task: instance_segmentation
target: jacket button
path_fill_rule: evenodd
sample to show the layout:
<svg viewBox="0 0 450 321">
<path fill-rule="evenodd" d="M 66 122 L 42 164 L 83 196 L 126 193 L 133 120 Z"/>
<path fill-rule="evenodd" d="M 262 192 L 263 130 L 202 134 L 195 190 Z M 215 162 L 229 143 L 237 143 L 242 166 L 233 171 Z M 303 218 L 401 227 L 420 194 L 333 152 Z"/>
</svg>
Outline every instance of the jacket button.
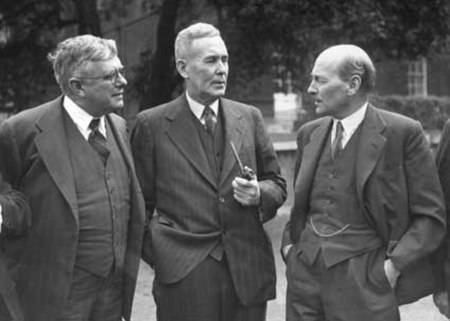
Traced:
<svg viewBox="0 0 450 321">
<path fill-rule="evenodd" d="M 219 197 L 219 199 L 218 199 L 220 203 L 225 203 L 225 198 L 223 197 Z"/>
</svg>

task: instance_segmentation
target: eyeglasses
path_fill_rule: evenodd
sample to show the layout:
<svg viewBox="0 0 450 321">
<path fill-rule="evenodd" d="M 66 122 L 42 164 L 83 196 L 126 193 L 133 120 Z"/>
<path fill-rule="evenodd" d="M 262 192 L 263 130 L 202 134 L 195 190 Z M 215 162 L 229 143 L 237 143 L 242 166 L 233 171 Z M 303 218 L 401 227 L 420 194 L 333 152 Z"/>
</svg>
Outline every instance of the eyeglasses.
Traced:
<svg viewBox="0 0 450 321">
<path fill-rule="evenodd" d="M 105 75 L 93 77 L 79 77 L 77 78 L 84 79 L 102 79 L 106 81 L 110 81 L 113 85 L 114 84 L 117 82 L 120 74 L 122 77 L 125 77 L 126 73 L 126 71 L 124 67 L 120 67 L 122 68 L 117 68 Z"/>
</svg>

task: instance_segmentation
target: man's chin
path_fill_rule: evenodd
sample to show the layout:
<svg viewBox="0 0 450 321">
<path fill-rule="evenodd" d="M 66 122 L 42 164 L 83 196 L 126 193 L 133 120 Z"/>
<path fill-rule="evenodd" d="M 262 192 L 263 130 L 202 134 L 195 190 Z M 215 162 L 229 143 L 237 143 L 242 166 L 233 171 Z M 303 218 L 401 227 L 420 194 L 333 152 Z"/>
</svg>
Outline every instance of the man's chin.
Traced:
<svg viewBox="0 0 450 321">
<path fill-rule="evenodd" d="M 315 110 L 316 114 L 321 115 L 326 115 L 327 111 L 324 107 L 320 106 L 317 106 Z"/>
<path fill-rule="evenodd" d="M 226 92 L 225 88 L 223 89 L 214 91 L 213 96 L 213 97 L 218 98 L 223 97 L 225 94 L 225 90 Z"/>
<path fill-rule="evenodd" d="M 121 104 L 117 104 L 113 106 L 112 106 L 111 110 L 112 108 L 112 111 L 116 111 L 121 110 L 124 108 L 124 104 L 123 103 Z"/>
</svg>

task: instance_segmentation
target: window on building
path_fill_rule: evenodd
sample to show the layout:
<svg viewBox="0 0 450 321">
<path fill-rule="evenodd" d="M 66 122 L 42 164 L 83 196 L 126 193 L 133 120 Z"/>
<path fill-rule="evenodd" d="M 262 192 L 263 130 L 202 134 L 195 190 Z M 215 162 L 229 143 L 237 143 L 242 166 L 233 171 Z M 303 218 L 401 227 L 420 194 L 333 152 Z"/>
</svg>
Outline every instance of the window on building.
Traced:
<svg viewBox="0 0 450 321">
<path fill-rule="evenodd" d="M 410 95 L 427 96 L 427 62 L 426 58 L 422 58 L 417 60 L 409 62 L 408 65 L 407 83 L 408 87 L 408 94 Z"/>
</svg>

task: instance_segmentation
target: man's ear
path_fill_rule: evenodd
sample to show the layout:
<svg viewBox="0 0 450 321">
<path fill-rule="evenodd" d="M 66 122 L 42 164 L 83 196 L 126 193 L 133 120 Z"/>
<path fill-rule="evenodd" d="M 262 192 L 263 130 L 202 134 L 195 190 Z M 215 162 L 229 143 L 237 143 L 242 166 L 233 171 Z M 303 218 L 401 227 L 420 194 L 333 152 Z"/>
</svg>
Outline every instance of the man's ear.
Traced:
<svg viewBox="0 0 450 321">
<path fill-rule="evenodd" d="M 176 63 L 176 67 L 178 72 L 184 79 L 188 78 L 187 65 L 187 61 L 184 59 L 177 59 Z"/>
<path fill-rule="evenodd" d="M 361 82 L 362 80 L 360 76 L 358 75 L 355 75 L 351 76 L 349 81 L 348 82 L 349 87 L 347 91 L 349 96 L 355 95 L 360 90 L 361 86 Z"/>
<path fill-rule="evenodd" d="M 75 78 L 70 78 L 68 82 L 70 91 L 75 95 L 79 97 L 83 97 L 85 96 L 85 92 L 82 84 L 80 80 Z"/>
</svg>

